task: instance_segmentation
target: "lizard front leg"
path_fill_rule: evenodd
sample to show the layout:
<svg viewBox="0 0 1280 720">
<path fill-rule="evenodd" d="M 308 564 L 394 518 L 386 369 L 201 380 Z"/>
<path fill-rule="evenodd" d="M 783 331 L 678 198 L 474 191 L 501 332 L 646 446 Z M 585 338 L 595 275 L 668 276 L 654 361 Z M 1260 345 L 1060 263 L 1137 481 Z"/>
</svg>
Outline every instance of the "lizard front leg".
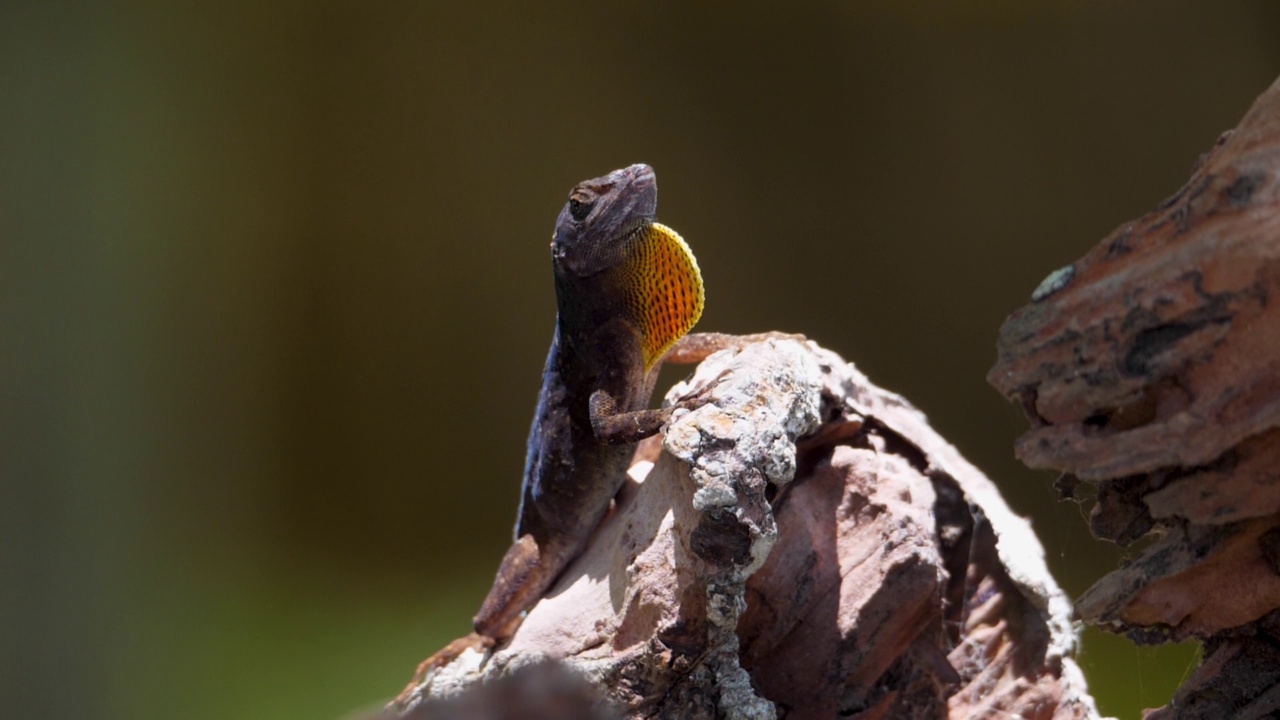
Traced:
<svg viewBox="0 0 1280 720">
<path fill-rule="evenodd" d="M 592 428 L 596 440 L 604 444 L 611 445 L 633 443 L 656 434 L 669 419 L 676 406 L 657 409 L 645 409 L 628 412 L 619 412 L 617 402 L 605 390 L 596 390 L 589 399 L 589 409 Z"/>
<path fill-rule="evenodd" d="M 674 410 L 678 408 L 693 410 L 709 401 L 705 388 L 665 408 L 620 412 L 617 401 L 605 390 L 599 389 L 592 393 L 589 400 L 590 419 L 594 435 L 599 442 L 610 445 L 637 442 L 655 434 L 669 421 Z M 685 335 L 667 352 L 662 361 L 678 364 L 691 364 L 700 362 L 715 352 L 726 349 L 740 349 L 752 344 L 773 339 L 793 340 L 803 342 L 807 340 L 806 336 L 772 331 L 763 333 L 740 335 L 717 333 L 696 333 Z"/>
</svg>

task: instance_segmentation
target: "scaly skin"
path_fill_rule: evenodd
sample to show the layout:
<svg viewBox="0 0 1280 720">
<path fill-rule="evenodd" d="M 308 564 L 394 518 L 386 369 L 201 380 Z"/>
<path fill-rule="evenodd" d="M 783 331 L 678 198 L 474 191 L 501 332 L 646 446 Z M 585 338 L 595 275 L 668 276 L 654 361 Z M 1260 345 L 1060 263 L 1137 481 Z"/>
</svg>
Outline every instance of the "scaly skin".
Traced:
<svg viewBox="0 0 1280 720">
<path fill-rule="evenodd" d="M 570 562 L 582 552 L 622 485 L 637 441 L 658 432 L 677 407 L 693 408 L 705 401 L 700 394 L 664 409 L 648 409 L 659 367 L 664 359 L 691 364 L 718 350 L 778 335 L 771 333 L 752 336 L 686 335 L 703 311 L 703 288 L 696 262 L 677 233 L 655 222 L 657 192 L 654 172 L 640 163 L 576 185 L 559 216 L 551 248 L 558 308 L 556 329 L 546 363 L 530 436 L 515 541 L 502 560 L 494 583 L 474 621 L 475 632 L 456 641 L 424 661 L 402 699 L 428 671 L 443 666 L 467 648 L 487 648 L 508 640 L 518 627 L 524 613 L 537 602 Z"/>
<path fill-rule="evenodd" d="M 557 323 L 530 436 L 515 543 L 504 558 L 493 587 L 475 620 L 476 633 L 502 642 L 516 629 L 520 615 L 537 601 L 569 562 L 580 554 L 623 483 L 635 442 L 658 431 L 672 411 L 648 409 L 661 357 L 695 323 L 702 311 L 702 283 L 691 253 L 675 233 L 655 223 L 657 193 L 655 177 L 649 166 L 635 165 L 577 185 L 560 214 L 551 248 L 558 307 Z"/>
</svg>

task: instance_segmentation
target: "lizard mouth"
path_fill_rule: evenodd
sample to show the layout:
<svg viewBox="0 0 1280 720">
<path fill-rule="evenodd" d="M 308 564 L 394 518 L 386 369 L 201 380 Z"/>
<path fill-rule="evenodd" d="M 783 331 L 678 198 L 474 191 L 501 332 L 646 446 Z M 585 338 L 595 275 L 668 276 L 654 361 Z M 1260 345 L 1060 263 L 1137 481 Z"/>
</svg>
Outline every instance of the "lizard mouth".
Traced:
<svg viewBox="0 0 1280 720">
<path fill-rule="evenodd" d="M 642 186 L 651 185 L 656 182 L 656 175 L 652 168 L 646 164 L 640 163 L 629 166 L 623 170 L 628 176 L 630 182 Z"/>
</svg>

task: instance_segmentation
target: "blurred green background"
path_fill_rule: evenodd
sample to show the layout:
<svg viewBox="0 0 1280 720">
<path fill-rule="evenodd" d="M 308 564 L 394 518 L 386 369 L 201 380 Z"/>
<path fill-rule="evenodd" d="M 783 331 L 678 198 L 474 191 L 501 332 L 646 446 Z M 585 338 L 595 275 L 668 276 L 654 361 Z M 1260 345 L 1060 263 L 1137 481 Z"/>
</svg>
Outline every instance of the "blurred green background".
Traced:
<svg viewBox="0 0 1280 720">
<path fill-rule="evenodd" d="M 1034 520 L 1056 574 L 1074 597 L 1123 555 L 1089 538 L 1079 508 L 1055 502 L 1048 474 L 1027 472 L 1010 455 L 1024 419 L 984 383 L 999 325 L 1049 271 L 1078 257 L 1117 225 L 1144 213 L 1186 180 L 1192 164 L 1280 72 L 1280 3 L 1226 2 L 795 3 L 782 6 L 675 2 L 571 5 L 258 3 L 233 0 L 214 3 L 5 3 L 0 11 L 0 419 L 0 715 L 18 718 L 332 719 L 395 694 L 421 658 L 466 629 L 510 536 L 529 420 L 555 313 L 547 246 L 556 214 L 574 182 L 641 160 L 658 169 L 662 217 L 695 248 L 709 289 L 705 331 L 801 330 L 856 362 L 878 382 L 907 395 Z M 1083 661 L 1103 711 L 1125 717 L 1164 702 L 1195 661 L 1193 647 L 1148 649 L 1089 631 Z"/>
</svg>

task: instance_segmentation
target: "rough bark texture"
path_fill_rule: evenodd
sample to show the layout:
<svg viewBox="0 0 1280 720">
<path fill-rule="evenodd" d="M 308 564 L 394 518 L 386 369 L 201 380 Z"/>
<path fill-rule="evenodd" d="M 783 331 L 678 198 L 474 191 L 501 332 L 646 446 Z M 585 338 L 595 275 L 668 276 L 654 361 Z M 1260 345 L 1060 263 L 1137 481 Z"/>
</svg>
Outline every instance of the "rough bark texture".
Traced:
<svg viewBox="0 0 1280 720">
<path fill-rule="evenodd" d="M 1011 513 L 990 482 L 930 429 L 922 415 L 901 398 L 876 387 L 851 365 L 813 344 L 775 340 L 713 355 L 699 368 L 692 385 L 712 384 L 713 403 L 675 418 L 663 437 L 641 444 L 629 485 L 585 552 L 529 614 L 511 642 L 487 657 L 471 651 L 425 679 L 390 718 L 497 718 L 533 716 L 534 706 L 560 701 L 560 717 L 709 718 L 1085 718 L 1097 715 L 1071 654 L 1075 647 L 1068 602 L 1047 572 L 1040 547 L 1025 521 Z"/>
<path fill-rule="evenodd" d="M 1058 487 L 1069 498 L 1089 487 L 1096 499 L 1090 518 L 1095 535 L 1126 545 L 1149 535 L 1157 538 L 1122 568 L 1101 579 L 1076 604 L 1082 618 L 1144 642 L 1197 638 L 1205 641 L 1205 661 L 1165 708 L 1148 714 L 1160 718 L 1266 717 L 1280 712 L 1280 398 L 1280 102 L 1279 81 L 1254 104 L 1236 129 L 1223 135 L 1199 163 L 1186 185 L 1142 219 L 1123 225 L 1076 263 L 1051 275 L 1033 295 L 1032 303 L 1014 313 L 1001 329 L 998 360 L 988 379 L 1002 393 L 1021 402 L 1034 426 L 1016 442 L 1017 455 L 1031 467 L 1063 470 Z"/>
</svg>

